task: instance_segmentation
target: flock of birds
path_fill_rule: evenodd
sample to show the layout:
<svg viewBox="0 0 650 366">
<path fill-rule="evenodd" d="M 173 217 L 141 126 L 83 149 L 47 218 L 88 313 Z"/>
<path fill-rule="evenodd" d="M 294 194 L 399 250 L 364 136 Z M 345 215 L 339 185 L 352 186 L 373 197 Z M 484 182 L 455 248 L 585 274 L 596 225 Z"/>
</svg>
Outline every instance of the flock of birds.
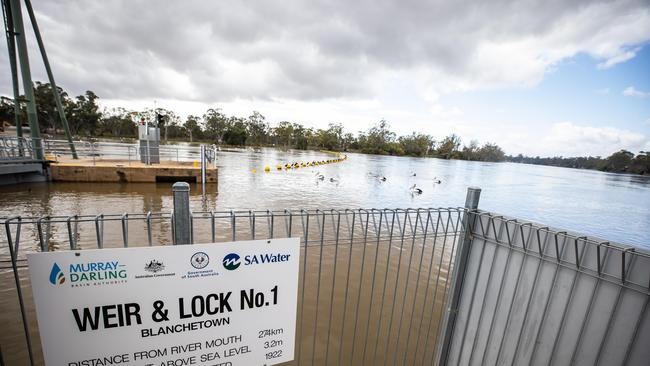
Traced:
<svg viewBox="0 0 650 366">
<path fill-rule="evenodd" d="M 423 190 L 415 184 L 409 187 L 409 192 L 413 195 L 419 195 L 423 193 Z M 317 182 L 324 181 L 327 179 L 321 172 L 317 171 L 315 174 L 315 178 Z M 369 175 L 376 178 L 381 182 L 386 182 L 388 179 L 384 176 L 376 174 L 370 172 Z M 433 184 L 440 184 L 443 182 L 438 177 L 434 177 L 432 181 Z M 339 180 L 338 178 L 330 177 L 329 182 L 338 184 Z M 414 177 L 418 175 L 414 172 L 410 172 L 410 177 Z"/>
</svg>

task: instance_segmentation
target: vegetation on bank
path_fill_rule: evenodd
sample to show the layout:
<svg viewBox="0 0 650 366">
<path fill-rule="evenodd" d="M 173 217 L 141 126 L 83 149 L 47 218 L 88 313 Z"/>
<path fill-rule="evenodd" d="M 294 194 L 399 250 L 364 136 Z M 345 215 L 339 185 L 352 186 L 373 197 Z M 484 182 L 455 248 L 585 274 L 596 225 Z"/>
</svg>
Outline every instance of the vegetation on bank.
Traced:
<svg viewBox="0 0 650 366">
<path fill-rule="evenodd" d="M 549 157 L 543 158 L 538 156 L 534 157 L 524 156 L 520 154 L 516 156 L 506 156 L 506 161 L 520 163 L 582 169 L 588 169 L 619 173 L 628 173 L 645 175 L 650 174 L 650 151 L 641 151 L 636 155 L 628 150 L 620 150 L 605 158 L 599 156 L 579 157 Z"/>
<path fill-rule="evenodd" d="M 300 149 L 321 149 L 337 151 L 354 151 L 371 154 L 425 157 L 493 162 L 509 161 L 513 162 L 642 174 L 650 174 L 650 152 L 641 152 L 637 155 L 625 150 L 617 152 L 606 158 L 597 157 L 571 158 L 558 157 L 548 158 L 517 156 L 507 156 L 498 145 L 491 143 L 480 145 L 475 140 L 463 145 L 460 137 L 452 134 L 437 142 L 431 135 L 414 132 L 410 135 L 398 136 L 390 130 L 389 122 L 381 120 L 366 131 L 359 131 L 356 135 L 345 130 L 340 123 L 332 123 L 325 129 L 308 128 L 299 123 L 282 121 L 272 128 L 261 113 L 255 111 L 247 118 L 226 115 L 219 109 L 209 109 L 201 116 L 189 115 L 184 121 L 172 111 L 161 108 L 136 111 L 119 108 L 101 110 L 98 104 L 98 96 L 91 91 L 72 99 L 63 89 L 58 88 L 72 134 L 79 137 L 106 137 L 137 138 L 137 122 L 142 118 L 160 125 L 163 140 L 186 140 L 238 146 L 271 146 Z M 36 82 L 34 86 L 40 127 L 42 132 L 49 133 L 62 130 L 49 83 Z M 14 121 L 13 99 L 2 97 L 0 101 L 0 121 Z M 27 121 L 24 105 L 22 109 L 22 121 Z"/>
</svg>

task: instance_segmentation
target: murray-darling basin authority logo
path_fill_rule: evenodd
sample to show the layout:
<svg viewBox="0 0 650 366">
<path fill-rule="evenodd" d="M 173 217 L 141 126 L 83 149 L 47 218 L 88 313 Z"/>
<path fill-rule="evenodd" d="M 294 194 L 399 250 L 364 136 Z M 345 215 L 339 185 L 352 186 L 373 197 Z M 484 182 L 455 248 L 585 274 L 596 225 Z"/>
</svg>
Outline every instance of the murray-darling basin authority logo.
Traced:
<svg viewBox="0 0 650 366">
<path fill-rule="evenodd" d="M 56 262 L 54 262 L 52 267 L 49 278 L 49 282 L 53 285 L 60 285 L 64 283 L 66 279 L 64 274 L 63 272 Z"/>
<path fill-rule="evenodd" d="M 234 253 L 229 253 L 231 254 L 226 255 L 223 260 L 223 265 L 225 269 L 230 270 L 234 270 L 238 268 L 241 264 L 240 256 Z"/>
<path fill-rule="evenodd" d="M 49 282 L 53 285 L 61 285 L 69 280 L 71 287 L 81 287 L 88 286 L 105 285 L 123 283 L 127 281 L 127 272 L 126 265 L 122 264 L 118 261 L 104 261 L 102 262 L 70 263 L 68 268 L 67 275 L 55 261 L 52 266 L 49 277 Z"/>
</svg>

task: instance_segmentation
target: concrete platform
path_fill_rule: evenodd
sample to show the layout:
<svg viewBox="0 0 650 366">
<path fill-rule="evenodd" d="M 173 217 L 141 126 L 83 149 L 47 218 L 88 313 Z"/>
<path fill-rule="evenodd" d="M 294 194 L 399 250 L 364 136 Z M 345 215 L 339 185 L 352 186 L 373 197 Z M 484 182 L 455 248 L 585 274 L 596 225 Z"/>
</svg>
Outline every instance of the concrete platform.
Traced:
<svg viewBox="0 0 650 366">
<path fill-rule="evenodd" d="M 163 161 L 159 164 L 151 165 L 146 165 L 138 161 L 112 160 L 101 160 L 83 159 L 75 160 L 66 158 L 50 164 L 51 181 L 76 182 L 170 182 L 181 181 L 201 183 L 201 169 L 190 162 L 181 162 Z M 218 183 L 217 168 L 209 167 L 206 171 L 206 183 Z"/>
</svg>

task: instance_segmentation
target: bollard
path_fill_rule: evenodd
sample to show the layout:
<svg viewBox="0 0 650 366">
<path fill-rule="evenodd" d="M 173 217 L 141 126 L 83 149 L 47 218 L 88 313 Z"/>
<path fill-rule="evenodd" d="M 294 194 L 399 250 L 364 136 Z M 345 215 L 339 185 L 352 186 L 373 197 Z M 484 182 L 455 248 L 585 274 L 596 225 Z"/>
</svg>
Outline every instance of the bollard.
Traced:
<svg viewBox="0 0 650 366">
<path fill-rule="evenodd" d="M 189 199 L 189 195 L 190 187 L 188 183 L 184 182 L 177 182 L 172 185 L 173 199 L 173 245 L 191 244 L 191 229 Z"/>
<path fill-rule="evenodd" d="M 202 194 L 206 194 L 206 187 L 205 189 L 206 181 L 206 163 L 207 165 L 206 158 L 206 149 L 205 145 L 201 145 L 200 148 L 201 160 L 200 158 L 201 166 L 201 178 L 202 190 Z"/>
<path fill-rule="evenodd" d="M 467 192 L 465 207 L 468 211 L 464 215 L 462 222 L 464 230 L 461 235 L 455 257 L 450 289 L 448 297 L 447 309 L 443 314 L 440 342 L 438 346 L 437 359 L 436 365 L 446 365 L 449 351 L 453 337 L 453 333 L 457 314 L 459 309 L 461 294 L 469 256 L 472 239 L 471 233 L 474 220 L 473 213 L 477 210 L 480 197 L 481 189 L 477 187 L 468 187 Z"/>
</svg>

